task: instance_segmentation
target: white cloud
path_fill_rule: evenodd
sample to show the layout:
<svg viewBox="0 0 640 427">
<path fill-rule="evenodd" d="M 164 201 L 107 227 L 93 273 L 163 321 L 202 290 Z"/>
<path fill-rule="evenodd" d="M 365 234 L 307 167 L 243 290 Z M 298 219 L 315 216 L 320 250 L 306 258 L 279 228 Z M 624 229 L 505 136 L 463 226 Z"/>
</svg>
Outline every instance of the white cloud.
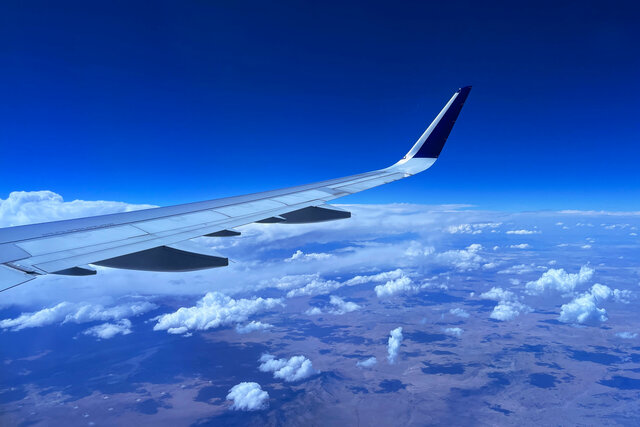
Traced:
<svg viewBox="0 0 640 427">
<path fill-rule="evenodd" d="M 448 327 L 450 328 L 445 328 L 444 331 L 445 333 L 453 336 L 460 337 L 464 331 L 464 330 L 458 327 Z"/>
<path fill-rule="evenodd" d="M 477 253 L 483 249 L 482 244 L 470 244 L 467 248 L 460 250 L 451 250 L 435 255 L 436 261 L 445 264 L 451 265 L 460 270 L 466 270 L 477 269 L 485 260 Z"/>
<path fill-rule="evenodd" d="M 86 323 L 96 321 L 101 321 L 118 320 L 142 314 L 156 308 L 156 305 L 145 301 L 122 304 L 110 307 L 105 307 L 99 304 L 80 303 L 62 302 L 52 307 L 43 309 L 35 312 L 23 313 L 16 318 L 0 320 L 0 328 L 13 331 L 17 331 L 28 328 L 39 327 L 45 326 L 57 323 Z"/>
<path fill-rule="evenodd" d="M 480 298 L 498 301 L 498 303 L 492 311 L 489 317 L 496 320 L 505 321 L 511 320 L 513 319 L 522 313 L 527 313 L 532 311 L 532 309 L 526 305 L 518 301 L 518 299 L 513 292 L 498 287 L 494 287 L 490 290 L 480 295 Z"/>
<path fill-rule="evenodd" d="M 316 275 L 309 275 L 305 276 L 305 280 L 298 280 L 290 276 L 284 283 L 288 286 L 298 286 L 288 291 L 287 296 L 289 298 L 308 295 L 310 296 L 330 293 L 344 286 L 353 286 L 372 282 L 391 281 L 398 278 L 405 277 L 403 270 L 398 269 L 371 275 L 358 275 L 344 282 L 333 280 L 325 280 Z"/>
<path fill-rule="evenodd" d="M 395 270 L 369 275 L 362 276 L 360 275 L 354 277 L 348 280 L 346 283 L 349 286 L 356 285 L 373 282 L 381 282 L 385 281 L 394 280 L 405 276 L 404 270 L 400 269 L 395 269 Z"/>
<path fill-rule="evenodd" d="M 241 299 L 237 300 L 218 292 L 208 292 L 195 306 L 179 308 L 176 312 L 165 314 L 159 317 L 154 330 L 164 330 L 172 334 L 181 334 L 191 330 L 205 330 L 222 326 L 246 321 L 250 315 L 279 306 L 284 305 L 281 299 L 267 298 Z"/>
<path fill-rule="evenodd" d="M 0 199 L 0 227 L 5 227 L 35 223 L 59 220 L 129 211 L 152 207 L 151 205 L 133 205 L 121 202 L 101 201 L 88 201 L 76 200 L 69 202 L 64 202 L 62 196 L 50 191 L 35 191 L 29 192 L 17 191 L 10 193 L 7 199 Z"/>
<path fill-rule="evenodd" d="M 503 224 L 499 222 L 495 222 L 493 223 L 482 223 L 466 224 L 462 224 L 454 226 L 449 226 L 444 230 L 451 234 L 481 234 L 485 228 L 494 229 Z"/>
<path fill-rule="evenodd" d="M 532 311 L 531 308 L 517 301 L 501 300 L 494 308 L 490 316 L 490 318 L 502 321 L 507 321 L 513 319 L 522 313 L 527 313 Z"/>
<path fill-rule="evenodd" d="M 332 257 L 332 255 L 325 253 L 308 253 L 306 254 L 300 250 L 298 250 L 289 258 L 285 259 L 285 262 L 300 261 L 305 261 L 322 260 L 327 259 Z"/>
<path fill-rule="evenodd" d="M 459 308 L 454 308 L 449 310 L 449 313 L 458 317 L 465 318 L 469 318 L 470 316 L 468 312 L 463 309 Z"/>
<path fill-rule="evenodd" d="M 514 244 L 509 246 L 510 248 L 517 249 L 527 249 L 531 247 L 529 244 L 525 243 L 520 243 L 522 244 Z"/>
<path fill-rule="evenodd" d="M 401 293 L 406 293 L 418 291 L 419 287 L 413 284 L 412 280 L 408 276 L 404 276 L 397 279 L 389 281 L 382 285 L 377 285 L 375 288 L 376 295 L 380 298 L 389 297 L 396 294 Z"/>
<path fill-rule="evenodd" d="M 318 373 L 312 368 L 312 362 L 302 355 L 294 356 L 289 359 L 276 359 L 275 356 L 268 354 L 263 354 L 260 359 L 260 363 L 259 370 L 263 372 L 272 372 L 275 378 L 283 379 L 284 381 L 289 382 L 300 381 Z"/>
<path fill-rule="evenodd" d="M 603 322 L 607 320 L 607 313 L 605 309 L 597 307 L 598 303 L 606 300 L 611 296 L 612 290 L 607 286 L 599 284 L 594 284 L 590 290 L 578 296 L 568 303 L 562 305 L 559 320 L 565 323 L 584 323 L 596 321 Z"/>
<path fill-rule="evenodd" d="M 502 300 L 509 300 L 514 299 L 515 295 L 514 293 L 508 290 L 505 290 L 499 287 L 492 287 L 492 289 L 488 291 L 481 294 L 479 298 L 484 299 L 499 301 Z"/>
<path fill-rule="evenodd" d="M 133 332 L 131 330 L 132 323 L 127 319 L 123 319 L 116 323 L 104 323 L 90 328 L 84 331 L 83 334 L 88 335 L 94 336 L 101 339 L 109 339 L 119 334 L 123 335 L 127 335 Z"/>
<path fill-rule="evenodd" d="M 512 230 L 506 231 L 506 234 L 519 235 L 526 235 L 538 234 L 542 233 L 539 231 L 528 230 L 524 229 L 519 229 L 521 230 Z"/>
<path fill-rule="evenodd" d="M 251 411 L 266 409 L 268 406 L 268 402 L 269 396 L 267 392 L 262 390 L 260 384 L 253 382 L 242 382 L 232 387 L 226 397 L 227 400 L 232 400 L 233 404 L 229 407 L 234 410 Z"/>
<path fill-rule="evenodd" d="M 337 296 L 332 295 L 330 298 L 330 304 L 334 307 L 328 312 L 332 314 L 340 315 L 358 310 L 362 307 L 354 302 L 346 302 L 341 298 Z"/>
<path fill-rule="evenodd" d="M 624 290 L 614 289 L 613 292 L 613 297 L 615 301 L 620 303 L 629 304 L 634 297 L 634 294 L 629 290 Z"/>
<path fill-rule="evenodd" d="M 372 367 L 377 364 L 377 360 L 376 357 L 371 357 L 362 361 L 358 361 L 356 364 L 357 367 L 365 368 L 369 368 Z"/>
<path fill-rule="evenodd" d="M 301 288 L 291 290 L 287 293 L 287 297 L 290 298 L 307 295 L 316 295 L 329 293 L 345 285 L 343 283 L 332 280 L 327 280 L 316 278 Z"/>
<path fill-rule="evenodd" d="M 239 325 L 241 324 L 236 325 L 236 331 L 240 334 L 246 334 L 255 331 L 265 330 L 273 327 L 273 325 L 257 321 L 252 321 L 244 325 Z"/>
<path fill-rule="evenodd" d="M 564 294 L 573 292 L 577 285 L 587 282 L 593 276 L 594 270 L 587 266 L 582 266 L 579 272 L 575 274 L 568 273 L 563 269 L 550 269 L 543 273 L 539 279 L 526 283 L 526 292 L 531 295 L 538 295 L 552 291 L 556 291 Z"/>
<path fill-rule="evenodd" d="M 500 271 L 499 270 L 498 274 L 524 274 L 530 272 L 535 271 L 535 265 L 533 264 L 525 265 L 527 264 L 519 264 Z"/>
<path fill-rule="evenodd" d="M 390 335 L 388 341 L 388 354 L 387 359 L 390 364 L 394 364 L 397 358 L 398 352 L 399 352 L 399 348 L 403 340 L 402 327 L 398 327 L 390 332 Z"/>
<path fill-rule="evenodd" d="M 311 316 L 318 315 L 322 314 L 322 310 L 320 308 L 316 307 L 312 307 L 305 311 L 305 314 Z"/>
<path fill-rule="evenodd" d="M 639 335 L 636 333 L 628 332 L 624 331 L 626 332 L 619 332 L 615 334 L 618 337 L 624 339 L 633 339 L 637 337 Z"/>
</svg>

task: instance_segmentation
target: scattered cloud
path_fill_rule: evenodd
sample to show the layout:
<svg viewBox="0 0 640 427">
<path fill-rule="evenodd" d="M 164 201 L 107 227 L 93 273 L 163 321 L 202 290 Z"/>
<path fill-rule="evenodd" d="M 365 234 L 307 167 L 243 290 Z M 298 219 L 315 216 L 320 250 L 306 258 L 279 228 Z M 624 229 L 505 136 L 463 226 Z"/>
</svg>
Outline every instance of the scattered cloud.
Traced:
<svg viewBox="0 0 640 427">
<path fill-rule="evenodd" d="M 248 411 L 253 411 L 265 409 L 268 407 L 269 394 L 261 389 L 261 387 L 258 383 L 252 382 L 242 382 L 232 387 L 226 397 L 227 400 L 232 400 L 233 402 L 229 409 L 235 410 Z"/>
<path fill-rule="evenodd" d="M 397 358 L 400 346 L 403 340 L 402 327 L 398 327 L 390 332 L 390 335 L 388 341 L 388 354 L 387 359 L 390 364 L 394 364 Z"/>
<path fill-rule="evenodd" d="M 451 234 L 481 234 L 484 229 L 494 229 L 499 227 L 503 224 L 500 222 L 493 222 L 491 223 L 483 223 L 465 224 L 453 225 L 446 227 L 445 231 Z"/>
<path fill-rule="evenodd" d="M 93 336 L 102 339 L 109 339 L 119 334 L 123 335 L 127 335 L 132 333 L 130 320 L 126 319 L 123 319 L 116 323 L 104 323 L 90 328 L 84 331 L 83 334 Z"/>
<path fill-rule="evenodd" d="M 375 290 L 376 294 L 379 298 L 383 298 L 392 296 L 396 294 L 403 293 L 408 293 L 415 292 L 420 289 L 420 286 L 414 285 L 412 280 L 408 276 L 404 276 L 397 279 L 388 281 L 384 284 L 375 286 Z"/>
<path fill-rule="evenodd" d="M 535 269 L 536 269 L 534 264 L 519 264 L 500 271 L 499 270 L 498 274 L 523 274 L 535 271 Z"/>
<path fill-rule="evenodd" d="M 532 311 L 532 309 L 526 305 L 518 301 L 514 301 L 502 300 L 494 308 L 490 316 L 490 318 L 497 320 L 504 321 L 508 321 L 513 319 L 518 316 L 522 313 L 528 313 Z"/>
<path fill-rule="evenodd" d="M 87 323 L 97 321 L 117 321 L 126 318 L 140 315 L 156 308 L 156 305 L 146 301 L 138 302 L 125 303 L 110 307 L 105 307 L 99 304 L 79 303 L 63 302 L 51 307 L 34 312 L 27 313 L 23 313 L 16 318 L 0 320 L 0 328 L 13 331 L 17 331 L 28 328 L 41 327 L 53 324 L 74 323 Z"/>
<path fill-rule="evenodd" d="M 489 318 L 502 321 L 508 321 L 513 319 L 523 313 L 527 313 L 532 311 L 532 309 L 526 305 L 520 302 L 515 294 L 509 290 L 505 290 L 499 287 L 493 287 L 491 290 L 481 294 L 479 298 L 498 301 L 498 304 L 494 308 Z"/>
<path fill-rule="evenodd" d="M 305 311 L 305 314 L 311 316 L 318 315 L 322 314 L 322 310 L 318 307 L 312 307 Z"/>
<path fill-rule="evenodd" d="M 615 334 L 618 337 L 624 339 L 634 339 L 639 335 L 636 333 L 628 332 L 624 331 L 626 332 L 619 332 Z"/>
<path fill-rule="evenodd" d="M 484 299 L 499 301 L 502 300 L 510 300 L 515 298 L 515 294 L 509 290 L 505 290 L 499 287 L 494 287 L 488 291 L 481 294 L 479 298 Z"/>
<path fill-rule="evenodd" d="M 266 330 L 273 327 L 273 325 L 267 323 L 263 323 L 258 321 L 252 321 L 244 325 L 239 325 L 241 324 L 236 325 L 236 331 L 240 334 L 246 334 L 251 332 L 256 331 Z"/>
<path fill-rule="evenodd" d="M 249 316 L 258 312 L 284 305 L 281 299 L 267 298 L 241 299 L 237 300 L 218 292 L 209 292 L 193 307 L 181 307 L 176 312 L 160 315 L 153 330 L 165 330 L 171 334 L 183 334 L 190 330 L 206 330 L 230 324 L 245 322 Z"/>
<path fill-rule="evenodd" d="M 512 230 L 506 231 L 506 234 L 519 235 L 526 235 L 538 234 L 542 233 L 539 231 L 528 230 L 524 229 L 519 229 L 521 230 Z"/>
<path fill-rule="evenodd" d="M 519 244 L 514 244 L 509 246 L 510 248 L 515 249 L 527 249 L 531 247 L 528 243 L 523 243 Z"/>
<path fill-rule="evenodd" d="M 460 337 L 464 331 L 464 330 L 458 327 L 448 327 L 450 328 L 445 328 L 444 331 L 446 334 L 458 337 Z"/>
<path fill-rule="evenodd" d="M 333 255 L 326 253 L 310 253 L 304 254 L 301 250 L 297 250 L 290 258 L 285 259 L 285 262 L 302 261 L 324 260 L 332 257 Z"/>
<path fill-rule="evenodd" d="M 465 271 L 468 270 L 477 269 L 484 263 L 484 259 L 478 254 L 483 248 L 481 244 L 474 243 L 461 250 L 449 250 L 435 255 L 435 260 L 440 263 L 454 266 L 456 269 Z"/>
<path fill-rule="evenodd" d="M 604 322 L 608 319 L 606 309 L 597 307 L 598 303 L 605 301 L 611 296 L 612 291 L 608 286 L 599 284 L 594 284 L 590 290 L 578 296 L 568 303 L 562 305 L 559 320 L 565 323 L 575 323 Z"/>
<path fill-rule="evenodd" d="M 586 265 L 581 267 L 578 273 L 574 274 L 567 273 L 564 269 L 550 269 L 543 273 L 541 277 L 535 281 L 531 281 L 526 284 L 526 292 L 531 295 L 539 295 L 553 291 L 559 292 L 565 294 L 573 292 L 577 285 L 583 284 L 590 280 L 594 273 L 593 269 Z"/>
<path fill-rule="evenodd" d="M 470 316 L 468 312 L 461 308 L 454 308 L 449 310 L 449 313 L 455 316 L 463 318 L 469 318 Z"/>
<path fill-rule="evenodd" d="M 362 361 L 358 361 L 356 364 L 357 367 L 366 368 L 370 368 L 377 364 L 377 360 L 376 357 L 371 357 Z"/>
<path fill-rule="evenodd" d="M 346 302 L 341 298 L 337 296 L 332 295 L 330 298 L 330 304 L 333 308 L 328 312 L 332 314 L 340 315 L 358 310 L 362 307 L 354 302 Z"/>
<path fill-rule="evenodd" d="M 275 356 L 268 354 L 263 354 L 259 360 L 261 363 L 258 369 L 263 372 L 272 372 L 275 378 L 282 379 L 287 382 L 293 382 L 302 380 L 319 373 L 313 369 L 311 361 L 302 355 L 294 356 L 289 359 L 276 359 Z"/>
</svg>

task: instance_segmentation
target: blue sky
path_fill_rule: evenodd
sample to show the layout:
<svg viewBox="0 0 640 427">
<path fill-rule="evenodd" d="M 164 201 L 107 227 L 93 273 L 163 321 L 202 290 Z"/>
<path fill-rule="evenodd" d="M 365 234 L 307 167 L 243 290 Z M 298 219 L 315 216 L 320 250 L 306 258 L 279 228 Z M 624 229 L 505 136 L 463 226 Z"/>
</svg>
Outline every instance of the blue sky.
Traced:
<svg viewBox="0 0 640 427">
<path fill-rule="evenodd" d="M 68 3 L 64 6 L 36 2 L 4 4 L 0 8 L 0 88 L 4 101 L 0 106 L 0 199 L 17 190 L 53 190 L 68 199 L 103 199 L 164 205 L 295 185 L 384 167 L 403 155 L 458 86 L 475 86 L 438 164 L 424 175 L 350 197 L 345 202 L 471 203 L 482 208 L 511 210 L 575 208 L 580 209 L 640 210 L 638 97 L 640 73 L 638 7 L 631 2 L 539 2 L 515 5 L 511 2 L 372 2 L 323 2 L 319 4 L 246 2 L 160 2 Z"/>
</svg>

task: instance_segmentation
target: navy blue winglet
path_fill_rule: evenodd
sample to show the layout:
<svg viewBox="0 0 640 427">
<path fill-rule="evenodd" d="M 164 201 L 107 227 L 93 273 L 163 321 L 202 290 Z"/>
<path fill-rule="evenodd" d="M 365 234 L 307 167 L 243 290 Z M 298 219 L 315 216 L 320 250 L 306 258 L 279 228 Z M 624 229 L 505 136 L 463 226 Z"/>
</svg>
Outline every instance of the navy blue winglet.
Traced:
<svg viewBox="0 0 640 427">
<path fill-rule="evenodd" d="M 419 149 L 412 157 L 417 158 L 438 158 L 443 147 L 455 123 L 471 89 L 471 86 L 460 88 L 451 103 L 430 133 Z"/>
</svg>

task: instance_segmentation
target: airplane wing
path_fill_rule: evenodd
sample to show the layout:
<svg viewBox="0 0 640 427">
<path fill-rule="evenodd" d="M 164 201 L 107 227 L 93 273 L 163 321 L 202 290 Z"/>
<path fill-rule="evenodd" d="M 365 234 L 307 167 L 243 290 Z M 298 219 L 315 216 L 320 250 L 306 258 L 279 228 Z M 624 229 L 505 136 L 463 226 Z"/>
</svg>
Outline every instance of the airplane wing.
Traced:
<svg viewBox="0 0 640 427">
<path fill-rule="evenodd" d="M 152 271 L 191 271 L 228 265 L 228 259 L 191 247 L 189 240 L 202 236 L 221 237 L 240 234 L 232 228 L 251 223 L 308 223 L 350 218 L 349 212 L 327 205 L 331 200 L 411 176 L 431 167 L 437 159 L 472 87 L 464 87 L 457 91 L 407 154 L 398 162 L 387 168 L 336 179 L 282 189 L 234 197 L 122 213 L 4 228 L 0 229 L 0 289 L 5 290 L 46 274 L 76 275 L 89 275 L 97 273 L 89 264 L 118 268 Z"/>
</svg>

